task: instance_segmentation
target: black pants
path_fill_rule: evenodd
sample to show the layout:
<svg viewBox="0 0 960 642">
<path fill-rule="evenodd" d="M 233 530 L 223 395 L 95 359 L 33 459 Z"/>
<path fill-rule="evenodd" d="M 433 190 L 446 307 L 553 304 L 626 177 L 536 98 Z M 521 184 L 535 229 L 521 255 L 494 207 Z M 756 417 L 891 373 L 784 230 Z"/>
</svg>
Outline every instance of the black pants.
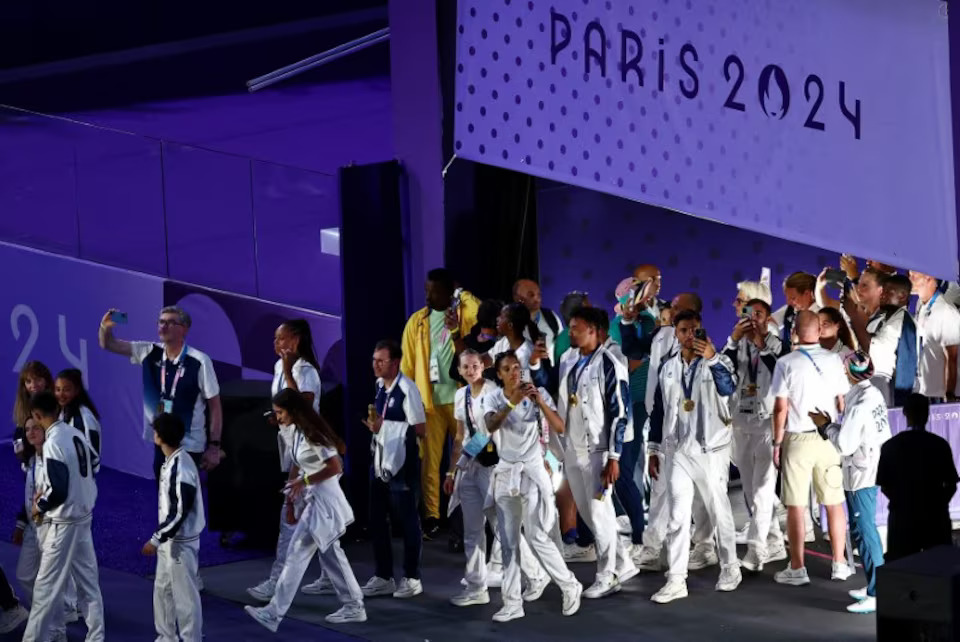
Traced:
<svg viewBox="0 0 960 642">
<path fill-rule="evenodd" d="M 19 602 L 13 592 L 13 590 L 1 566 L 0 568 L 0 610 L 7 611 L 18 606 Z"/>
<path fill-rule="evenodd" d="M 420 579 L 420 566 L 422 546 L 422 533 L 418 508 L 419 494 L 419 481 L 415 484 L 408 484 L 402 479 L 394 479 L 387 483 L 373 477 L 370 485 L 369 528 L 374 551 L 376 576 L 385 579 L 394 578 L 394 574 L 391 525 L 397 520 L 402 530 L 404 546 L 403 565 L 403 577 L 411 579 Z"/>
<path fill-rule="evenodd" d="M 942 545 L 952 545 L 952 538 L 951 523 L 949 512 L 945 510 L 937 514 L 929 515 L 914 515 L 904 514 L 891 509 L 888 516 L 888 549 L 884 560 L 888 562 L 903 558 L 922 551 Z"/>
</svg>

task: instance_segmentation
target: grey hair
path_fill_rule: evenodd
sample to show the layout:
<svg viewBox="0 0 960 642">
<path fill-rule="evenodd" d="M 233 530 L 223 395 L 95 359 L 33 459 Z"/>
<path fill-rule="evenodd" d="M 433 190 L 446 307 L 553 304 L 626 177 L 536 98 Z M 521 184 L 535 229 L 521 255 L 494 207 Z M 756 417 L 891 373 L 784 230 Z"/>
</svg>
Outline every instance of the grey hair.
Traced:
<svg viewBox="0 0 960 642">
<path fill-rule="evenodd" d="M 160 315 L 167 314 L 174 314 L 178 315 L 180 323 L 185 327 L 189 329 L 192 323 L 192 320 L 189 314 L 181 308 L 177 306 L 166 306 L 160 310 Z"/>
</svg>

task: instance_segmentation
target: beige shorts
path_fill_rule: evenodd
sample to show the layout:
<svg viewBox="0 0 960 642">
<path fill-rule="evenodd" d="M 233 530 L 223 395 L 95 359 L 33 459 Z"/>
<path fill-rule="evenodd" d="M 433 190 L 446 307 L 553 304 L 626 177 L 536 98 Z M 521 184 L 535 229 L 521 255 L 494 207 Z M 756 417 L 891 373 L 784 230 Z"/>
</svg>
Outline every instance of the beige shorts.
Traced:
<svg viewBox="0 0 960 642">
<path fill-rule="evenodd" d="M 805 507 L 809 504 L 811 476 L 818 503 L 828 506 L 842 504 L 845 500 L 841 462 L 841 456 L 832 443 L 821 438 L 817 431 L 807 433 L 786 433 L 781 451 L 782 487 L 782 501 L 786 506 Z"/>
</svg>

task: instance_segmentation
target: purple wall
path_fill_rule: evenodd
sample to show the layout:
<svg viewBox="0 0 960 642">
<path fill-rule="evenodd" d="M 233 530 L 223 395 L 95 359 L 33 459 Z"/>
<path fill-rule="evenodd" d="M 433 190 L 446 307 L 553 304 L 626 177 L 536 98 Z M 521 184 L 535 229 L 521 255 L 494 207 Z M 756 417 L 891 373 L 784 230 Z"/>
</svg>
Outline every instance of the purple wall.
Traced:
<svg viewBox="0 0 960 642">
<path fill-rule="evenodd" d="M 611 312 L 615 303 L 613 292 L 619 281 L 631 274 L 634 267 L 642 263 L 655 263 L 663 273 L 663 297 L 668 299 L 682 291 L 698 292 L 704 302 L 704 323 L 715 343 L 725 339 L 735 321 L 733 302 L 738 281 L 759 279 L 762 266 L 771 268 L 774 309 L 784 303 L 781 285 L 784 278 L 793 271 L 802 270 L 817 273 L 825 266 L 838 264 L 839 256 L 835 253 L 724 225 L 589 190 L 545 182 L 538 195 L 540 271 L 545 305 L 556 309 L 566 292 L 577 289 L 588 291 L 593 303 Z"/>
<path fill-rule="evenodd" d="M 56 253 L 337 315 L 341 312 L 340 260 L 336 255 L 321 252 L 321 229 L 340 227 L 336 171 L 342 164 L 383 160 L 392 157 L 389 81 L 369 80 L 272 92 L 153 104 L 82 115 L 99 126 L 12 111 L 0 112 L 0 170 L 7 179 L 0 184 L 0 239 Z M 106 129 L 101 126 L 133 129 L 144 136 Z M 179 140 L 165 143 L 152 137 Z"/>
</svg>

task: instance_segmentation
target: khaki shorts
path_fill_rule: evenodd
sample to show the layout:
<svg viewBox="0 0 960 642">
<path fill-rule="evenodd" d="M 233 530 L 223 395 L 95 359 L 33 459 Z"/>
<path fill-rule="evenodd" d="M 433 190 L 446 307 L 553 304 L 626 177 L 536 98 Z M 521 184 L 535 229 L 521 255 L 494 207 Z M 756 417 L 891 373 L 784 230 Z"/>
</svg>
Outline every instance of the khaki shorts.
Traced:
<svg viewBox="0 0 960 642">
<path fill-rule="evenodd" d="M 786 506 L 805 507 L 809 505 L 811 476 L 818 503 L 828 506 L 842 504 L 845 500 L 841 462 L 841 456 L 832 443 L 821 438 L 817 431 L 807 433 L 787 433 L 783 441 L 781 456 L 782 480 L 782 501 Z"/>
</svg>

